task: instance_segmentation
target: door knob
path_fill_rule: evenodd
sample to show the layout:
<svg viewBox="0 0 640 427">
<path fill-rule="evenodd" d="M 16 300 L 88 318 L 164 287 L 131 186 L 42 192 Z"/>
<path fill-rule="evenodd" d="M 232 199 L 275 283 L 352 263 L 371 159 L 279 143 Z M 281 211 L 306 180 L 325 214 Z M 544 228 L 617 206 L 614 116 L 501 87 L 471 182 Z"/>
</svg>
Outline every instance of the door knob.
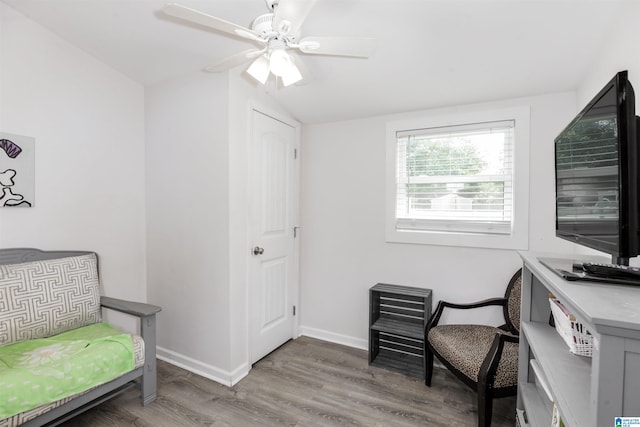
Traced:
<svg viewBox="0 0 640 427">
<path fill-rule="evenodd" d="M 260 255 L 264 253 L 264 249 L 258 246 L 257 246 L 253 248 L 253 254 L 256 255 Z"/>
</svg>

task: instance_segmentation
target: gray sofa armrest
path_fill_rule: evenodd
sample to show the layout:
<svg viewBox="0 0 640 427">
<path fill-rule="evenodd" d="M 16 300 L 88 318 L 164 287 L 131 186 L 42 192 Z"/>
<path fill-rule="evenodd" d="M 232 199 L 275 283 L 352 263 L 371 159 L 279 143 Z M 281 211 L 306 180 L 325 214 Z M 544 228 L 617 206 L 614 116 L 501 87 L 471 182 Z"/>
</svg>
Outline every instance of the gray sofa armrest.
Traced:
<svg viewBox="0 0 640 427">
<path fill-rule="evenodd" d="M 101 307 L 114 310 L 127 314 L 138 317 L 140 322 L 140 332 L 145 344 L 145 363 L 141 386 L 141 396 L 143 406 L 152 402 L 156 399 L 156 385 L 157 381 L 156 376 L 156 313 L 161 312 L 161 307 L 149 304 L 136 302 L 101 296 Z"/>
<path fill-rule="evenodd" d="M 130 301 L 108 297 L 101 296 L 100 301 L 102 307 L 118 311 L 138 317 L 145 317 L 153 315 L 161 311 L 161 307 L 149 304 Z"/>
</svg>

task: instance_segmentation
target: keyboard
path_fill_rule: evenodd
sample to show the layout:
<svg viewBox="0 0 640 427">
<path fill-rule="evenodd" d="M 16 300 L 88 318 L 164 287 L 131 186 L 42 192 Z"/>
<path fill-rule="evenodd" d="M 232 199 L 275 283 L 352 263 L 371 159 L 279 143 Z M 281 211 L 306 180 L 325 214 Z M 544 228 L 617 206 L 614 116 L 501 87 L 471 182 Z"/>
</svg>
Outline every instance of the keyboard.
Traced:
<svg viewBox="0 0 640 427">
<path fill-rule="evenodd" d="M 638 267 L 629 266 L 614 264 L 594 263 L 586 262 L 582 264 L 583 271 L 590 275 L 604 278 L 621 279 L 628 279 L 640 281 L 640 268 Z"/>
<path fill-rule="evenodd" d="M 567 281 L 576 282 L 583 284 L 594 283 L 610 285 L 627 285 L 640 287 L 640 268 L 606 263 L 596 261 L 586 262 L 582 260 L 572 260 L 564 258 L 550 258 L 540 257 L 539 262 Z"/>
</svg>

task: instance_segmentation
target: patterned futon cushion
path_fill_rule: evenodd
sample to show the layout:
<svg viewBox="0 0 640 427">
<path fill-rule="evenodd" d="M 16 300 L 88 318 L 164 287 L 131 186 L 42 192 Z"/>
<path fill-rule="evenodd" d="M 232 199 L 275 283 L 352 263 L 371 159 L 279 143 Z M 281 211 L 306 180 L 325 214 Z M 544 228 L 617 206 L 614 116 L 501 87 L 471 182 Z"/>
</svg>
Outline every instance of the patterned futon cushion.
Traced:
<svg viewBox="0 0 640 427">
<path fill-rule="evenodd" d="M 47 337 L 100 321 L 100 307 L 99 284 L 97 268 L 97 259 L 95 253 L 80 256 L 7 265 L 0 265 L 0 346 L 31 339 Z"/>
<path fill-rule="evenodd" d="M 493 342 L 496 333 L 506 333 L 500 329 L 483 325 L 439 325 L 429 330 L 428 340 L 436 352 L 462 373 L 473 381 L 477 382 L 480 368 Z M 505 342 L 503 353 L 497 369 L 494 389 L 517 385 L 518 343 Z"/>
</svg>

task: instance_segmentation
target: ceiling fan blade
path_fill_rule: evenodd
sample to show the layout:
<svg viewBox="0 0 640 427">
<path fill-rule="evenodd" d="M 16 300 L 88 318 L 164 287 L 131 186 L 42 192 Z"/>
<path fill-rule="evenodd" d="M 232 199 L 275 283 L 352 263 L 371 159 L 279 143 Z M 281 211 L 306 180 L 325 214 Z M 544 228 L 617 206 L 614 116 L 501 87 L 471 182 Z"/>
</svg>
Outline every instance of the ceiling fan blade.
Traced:
<svg viewBox="0 0 640 427">
<path fill-rule="evenodd" d="M 216 63 L 209 66 L 205 67 L 205 71 L 214 73 L 218 72 L 222 72 L 255 58 L 259 56 L 264 53 L 266 49 L 250 49 L 230 56 L 221 60 Z"/>
<path fill-rule="evenodd" d="M 310 54 L 331 55 L 367 58 L 374 53 L 377 44 L 376 39 L 372 38 L 328 37 L 305 37 L 298 43 L 297 47 L 304 53 Z"/>
<path fill-rule="evenodd" d="M 273 29 L 282 33 L 294 36 L 300 33 L 300 27 L 313 7 L 316 0 L 280 0 L 276 8 L 274 18 L 272 24 Z"/>
<path fill-rule="evenodd" d="M 187 21 L 197 24 L 220 31 L 235 35 L 252 40 L 264 42 L 263 40 L 250 29 L 201 12 L 175 3 L 168 4 L 162 9 L 165 14 Z"/>
</svg>

